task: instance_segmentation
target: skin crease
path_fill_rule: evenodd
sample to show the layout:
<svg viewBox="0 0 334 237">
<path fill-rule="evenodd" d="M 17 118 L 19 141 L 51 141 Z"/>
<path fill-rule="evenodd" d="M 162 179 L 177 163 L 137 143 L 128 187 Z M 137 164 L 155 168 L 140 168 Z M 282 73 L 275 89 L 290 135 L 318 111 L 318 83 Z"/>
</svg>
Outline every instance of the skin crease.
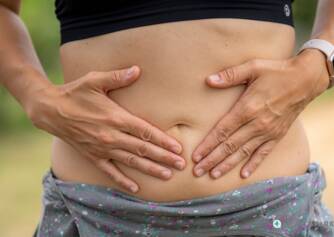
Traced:
<svg viewBox="0 0 334 237">
<path fill-rule="evenodd" d="M 318 81 L 305 79 L 301 77 L 298 70 L 296 70 L 295 59 L 293 58 L 287 60 L 254 60 L 225 70 L 213 76 L 209 77 L 208 82 L 212 87 L 221 88 L 227 88 L 241 84 L 247 84 L 247 89 L 227 115 L 222 118 L 193 153 L 194 160 L 200 163 L 195 166 L 195 173 L 203 174 L 202 170 L 211 170 L 210 172 L 216 178 L 234 168 L 234 166 L 244 159 L 249 159 L 242 169 L 242 175 L 248 177 L 271 151 L 284 135 L 291 124 L 308 103 L 315 98 L 328 87 L 328 74 L 327 70 L 319 70 L 320 74 L 315 74 L 311 77 L 318 78 Z M 315 52 L 319 57 L 319 62 L 326 63 L 324 57 L 321 52 Z M 306 52 L 302 52 L 300 57 L 307 57 L 304 55 L 314 54 L 313 50 Z M 285 88 L 285 90 L 277 90 L 277 88 Z M 322 79 L 327 77 L 327 81 Z"/>
<path fill-rule="evenodd" d="M 59 139 L 54 140 L 52 159 L 53 167 L 60 178 L 121 188 L 111 181 L 112 177 L 105 174 L 88 160 L 80 155 L 87 152 L 92 147 L 100 153 L 108 152 L 105 148 L 110 140 L 106 134 L 112 126 L 106 127 L 107 123 L 120 122 L 120 114 L 126 120 L 139 121 L 128 115 L 104 95 L 103 87 L 114 89 L 125 86 L 121 71 L 100 72 L 92 74 L 87 72 L 108 69 L 114 70 L 137 64 L 141 67 L 143 73 L 139 80 L 129 87 L 110 92 L 110 97 L 131 111 L 159 127 L 180 141 L 184 147 L 182 155 L 190 165 L 183 171 L 174 171 L 173 179 L 165 182 L 144 174 L 114 161 L 123 171 L 141 185 L 141 191 L 136 195 L 156 200 L 169 200 L 206 195 L 251 183 L 264 178 L 291 174 L 303 173 L 308 163 L 308 150 L 307 141 L 301 124 L 298 119 L 291 125 L 285 136 L 250 178 L 241 181 L 239 174 L 241 166 L 237 167 L 218 180 L 210 180 L 207 175 L 195 179 L 190 171 L 194 168 L 190 158 L 192 152 L 213 127 L 228 111 L 244 91 L 245 87 L 242 85 L 222 90 L 220 85 L 214 90 L 205 86 L 204 78 L 210 74 L 245 62 L 257 58 L 283 60 L 291 56 L 294 40 L 292 30 L 288 26 L 266 22 L 259 22 L 236 19 L 215 19 L 211 21 L 191 21 L 174 24 L 166 24 L 134 29 L 70 43 L 67 49 L 62 47 L 62 58 L 66 85 L 56 86 L 50 83 L 39 61 L 26 28 L 18 16 L 20 0 L 0 0 L 0 46 L 0 83 L 16 98 L 36 127 L 63 138 L 70 143 L 78 145 L 79 153 Z M 256 96 L 249 97 L 249 101 L 257 101 L 264 94 L 254 92 L 267 86 L 272 75 L 280 89 L 290 81 L 295 85 L 295 91 L 307 102 L 323 91 L 328 80 L 323 56 L 316 50 L 308 50 L 286 67 L 286 77 L 277 75 L 278 69 L 265 76 L 259 76 L 264 83 L 260 83 L 251 90 Z M 323 0 L 319 3 L 312 37 L 325 39 L 334 42 L 333 21 L 334 3 L 330 0 Z M 78 123 L 78 119 L 87 119 L 86 114 L 96 116 L 86 122 L 99 130 L 90 128 L 82 123 Z M 270 102 L 268 108 L 274 113 L 284 114 Z M 275 98 L 280 98 L 284 89 L 277 91 Z M 93 137 L 97 135 L 102 138 L 97 145 Z M 111 172 L 120 182 L 119 174 Z M 147 103 L 149 97 L 156 103 Z M 143 102 L 154 107 L 141 106 Z M 113 114 L 107 120 L 102 116 Z M 306 88 L 315 86 L 314 92 Z M 236 84 L 245 82 L 234 80 Z M 249 111 L 245 111 L 242 115 L 246 116 Z M 262 117 L 267 117 L 261 113 L 257 114 Z M 295 102 L 295 96 L 289 102 Z M 142 119 L 141 126 L 146 123 Z"/>
<path fill-rule="evenodd" d="M 64 44 L 61 48 L 61 58 L 65 84 L 73 81 L 91 71 L 106 71 L 138 64 L 141 70 L 140 78 L 130 86 L 111 91 L 109 97 L 131 113 L 153 124 L 179 141 L 183 148 L 181 156 L 186 160 L 187 167 L 181 171 L 172 168 L 173 176 L 168 180 L 162 180 L 148 175 L 114 160 L 113 161 L 121 171 L 136 182 L 141 189 L 133 195 L 149 200 L 160 201 L 170 201 L 209 195 L 231 190 L 261 180 L 279 176 L 304 174 L 309 162 L 309 145 L 301 122 L 297 117 L 284 137 L 257 170 L 247 179 L 241 179 L 240 172 L 242 162 L 221 178 L 214 180 L 207 174 L 201 177 L 194 176 L 193 171 L 194 163 L 191 158 L 191 153 L 223 115 L 225 115 L 245 90 L 245 85 L 240 85 L 225 89 L 210 88 L 204 81 L 207 76 L 228 67 L 242 63 L 255 58 L 270 59 L 286 59 L 292 56 L 295 40 L 294 29 L 290 26 L 276 23 L 237 19 L 207 19 L 201 20 L 177 22 L 139 27 Z M 55 136 L 53 141 L 52 158 L 52 168 L 58 178 L 68 181 L 74 181 L 106 186 L 130 193 L 111 180 L 108 176 L 99 170 L 69 145 Z"/>
</svg>

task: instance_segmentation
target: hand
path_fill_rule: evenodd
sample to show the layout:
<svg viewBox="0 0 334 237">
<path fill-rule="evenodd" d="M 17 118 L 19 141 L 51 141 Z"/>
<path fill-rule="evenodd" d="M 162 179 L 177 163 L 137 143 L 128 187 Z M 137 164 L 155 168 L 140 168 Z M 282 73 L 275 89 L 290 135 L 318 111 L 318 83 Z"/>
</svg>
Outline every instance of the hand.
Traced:
<svg viewBox="0 0 334 237">
<path fill-rule="evenodd" d="M 36 127 L 44 130 L 64 140 L 85 157 L 89 158 L 98 168 L 110 175 L 112 179 L 130 191 L 132 186 L 139 189 L 138 185 L 124 174 L 113 164 L 111 160 L 116 160 L 150 175 L 165 179 L 171 178 L 172 171 L 154 161 L 158 161 L 182 170 L 185 165 L 184 159 L 178 155 L 182 150 L 180 143 L 171 137 L 142 119 L 135 116 L 121 107 L 107 96 L 108 92 L 118 88 L 128 86 L 138 78 L 140 72 L 138 67 L 134 66 L 131 75 L 125 69 L 106 72 L 91 72 L 75 81 L 65 84 L 42 89 L 34 99 L 28 116 Z M 175 162 L 181 162 L 181 168 L 176 166 Z"/>
<path fill-rule="evenodd" d="M 198 176 L 210 171 L 212 178 L 217 178 L 228 172 L 244 159 L 248 159 L 241 169 L 241 177 L 246 179 L 255 170 L 287 132 L 292 123 L 309 102 L 326 90 L 329 76 L 326 67 L 325 58 L 320 51 L 307 49 L 297 56 L 286 60 L 266 60 L 256 59 L 227 69 L 207 78 L 208 85 L 217 88 L 226 88 L 242 84 L 246 84 L 245 90 L 231 109 L 215 126 L 193 152 L 192 157 L 193 161 L 197 163 L 194 168 L 195 176 L 198 170 L 202 169 Z"/>
</svg>

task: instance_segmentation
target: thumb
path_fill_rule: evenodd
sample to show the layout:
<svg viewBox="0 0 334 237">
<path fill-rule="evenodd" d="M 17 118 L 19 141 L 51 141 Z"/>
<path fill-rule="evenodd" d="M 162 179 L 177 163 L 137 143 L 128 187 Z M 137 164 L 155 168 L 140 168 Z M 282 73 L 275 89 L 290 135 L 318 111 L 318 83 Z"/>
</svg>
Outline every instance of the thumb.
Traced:
<svg viewBox="0 0 334 237">
<path fill-rule="evenodd" d="M 225 88 L 247 83 L 250 82 L 256 77 L 257 73 L 256 67 L 257 67 L 253 61 L 249 61 L 240 65 L 230 67 L 221 71 L 216 74 L 213 74 L 208 77 L 207 77 L 206 81 L 209 86 L 219 88 Z"/>
<path fill-rule="evenodd" d="M 102 90 L 106 92 L 119 88 L 127 86 L 134 82 L 138 77 L 140 73 L 140 69 L 137 65 L 131 66 L 133 67 L 123 69 L 104 72 L 93 72 L 92 74 L 88 74 L 87 76 L 90 81 L 95 88 L 98 89 Z"/>
</svg>

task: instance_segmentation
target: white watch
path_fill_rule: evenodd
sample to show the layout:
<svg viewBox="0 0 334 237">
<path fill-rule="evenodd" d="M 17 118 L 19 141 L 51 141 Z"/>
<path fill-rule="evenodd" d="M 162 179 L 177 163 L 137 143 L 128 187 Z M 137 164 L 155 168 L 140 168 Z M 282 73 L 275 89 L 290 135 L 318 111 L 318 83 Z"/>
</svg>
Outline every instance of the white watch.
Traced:
<svg viewBox="0 0 334 237">
<path fill-rule="evenodd" d="M 314 48 L 319 50 L 326 55 L 327 59 L 327 68 L 330 76 L 329 81 L 330 79 L 329 85 L 327 89 L 331 88 L 334 84 L 334 45 L 327 41 L 322 39 L 311 39 L 303 44 L 301 48 L 299 50 L 297 54 L 298 54 L 304 50 L 305 49 L 310 48 Z"/>
</svg>

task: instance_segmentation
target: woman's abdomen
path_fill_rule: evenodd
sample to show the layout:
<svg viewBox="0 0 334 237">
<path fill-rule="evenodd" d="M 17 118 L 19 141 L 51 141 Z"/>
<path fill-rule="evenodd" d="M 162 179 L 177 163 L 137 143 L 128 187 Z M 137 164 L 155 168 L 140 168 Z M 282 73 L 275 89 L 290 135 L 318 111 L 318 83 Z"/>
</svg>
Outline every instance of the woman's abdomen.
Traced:
<svg viewBox="0 0 334 237">
<path fill-rule="evenodd" d="M 90 71 L 103 71 L 120 69 L 135 64 L 141 67 L 141 77 L 131 86 L 110 92 L 109 97 L 133 114 L 146 120 L 177 139 L 183 146 L 183 155 L 188 166 L 182 171 L 171 168 L 173 173 L 172 178 L 166 181 L 144 174 L 117 161 L 113 161 L 126 175 L 136 181 L 140 187 L 140 191 L 134 195 L 148 200 L 161 201 L 170 201 L 205 196 L 237 188 L 241 186 L 271 177 L 302 174 L 306 171 L 309 161 L 309 151 L 308 142 L 301 121 L 297 118 L 287 133 L 254 173 L 247 179 L 240 179 L 240 169 L 247 160 L 243 161 L 230 172 L 215 181 L 207 174 L 201 177 L 194 177 L 192 171 L 194 164 L 191 158 L 191 153 L 209 131 L 234 104 L 246 88 L 242 85 L 224 89 L 209 88 L 205 83 L 205 77 L 226 67 L 239 64 L 254 58 L 282 59 L 290 57 L 294 46 L 294 31 L 290 26 L 274 23 L 236 19 L 210 19 L 204 20 L 186 21 L 140 27 L 66 44 L 61 49 L 61 56 L 64 73 L 65 83 L 74 80 Z M 59 138 L 54 138 L 52 155 L 52 169 L 61 180 L 76 181 L 112 187 L 128 192 L 116 184 L 111 179 Z"/>
</svg>

